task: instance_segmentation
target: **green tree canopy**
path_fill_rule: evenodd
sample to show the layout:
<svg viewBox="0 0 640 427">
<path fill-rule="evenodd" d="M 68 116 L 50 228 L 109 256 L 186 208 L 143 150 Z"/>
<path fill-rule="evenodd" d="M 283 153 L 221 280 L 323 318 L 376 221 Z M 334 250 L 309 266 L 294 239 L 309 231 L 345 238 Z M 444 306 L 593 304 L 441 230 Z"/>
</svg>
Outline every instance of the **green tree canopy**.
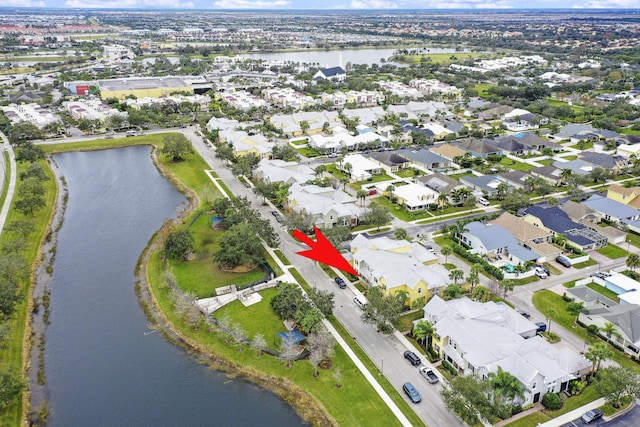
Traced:
<svg viewBox="0 0 640 427">
<path fill-rule="evenodd" d="M 233 268 L 241 265 L 251 267 L 259 264 L 264 260 L 263 253 L 264 249 L 260 240 L 257 236 L 254 227 L 248 223 L 241 223 L 233 226 L 223 233 L 219 240 L 220 250 L 214 254 L 213 260 L 226 268 Z"/>
<path fill-rule="evenodd" d="M 184 260 L 187 256 L 193 252 L 195 241 L 189 230 L 180 230 L 169 234 L 165 244 L 165 248 L 170 256 L 176 259 Z"/>
<path fill-rule="evenodd" d="M 183 134 L 175 133 L 166 135 L 163 139 L 163 145 L 161 152 L 166 156 L 171 158 L 173 162 L 179 162 L 184 160 L 188 154 L 192 154 L 193 150 L 191 143 Z"/>
</svg>

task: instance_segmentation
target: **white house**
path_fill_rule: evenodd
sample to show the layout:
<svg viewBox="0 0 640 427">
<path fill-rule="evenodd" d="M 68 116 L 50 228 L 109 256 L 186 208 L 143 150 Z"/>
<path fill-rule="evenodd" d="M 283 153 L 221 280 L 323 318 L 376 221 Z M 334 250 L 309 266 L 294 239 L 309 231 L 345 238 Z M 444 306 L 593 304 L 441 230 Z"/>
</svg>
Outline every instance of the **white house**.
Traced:
<svg viewBox="0 0 640 427">
<path fill-rule="evenodd" d="M 485 380 L 490 373 L 496 373 L 499 367 L 513 375 L 523 384 L 526 390 L 520 404 L 525 405 L 541 401 L 543 395 L 549 392 L 559 393 L 567 389 L 571 380 L 580 378 L 591 370 L 591 363 L 581 355 L 574 352 L 567 347 L 559 347 L 551 345 L 543 338 L 536 335 L 536 325 L 502 302 L 476 302 L 465 297 L 449 301 L 445 301 L 438 296 L 434 296 L 424 307 L 424 318 L 432 323 L 436 332 L 432 345 L 436 352 L 463 375 L 477 375 Z"/>
</svg>

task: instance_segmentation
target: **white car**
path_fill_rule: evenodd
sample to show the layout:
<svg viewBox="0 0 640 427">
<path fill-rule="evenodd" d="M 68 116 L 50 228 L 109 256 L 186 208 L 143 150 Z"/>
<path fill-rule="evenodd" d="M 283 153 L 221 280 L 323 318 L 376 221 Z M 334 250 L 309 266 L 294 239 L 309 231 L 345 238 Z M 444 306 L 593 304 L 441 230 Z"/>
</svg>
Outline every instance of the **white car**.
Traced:
<svg viewBox="0 0 640 427">
<path fill-rule="evenodd" d="M 543 279 L 548 277 L 548 275 L 545 270 L 540 267 L 536 267 L 535 269 L 535 273 L 539 278 Z"/>
</svg>

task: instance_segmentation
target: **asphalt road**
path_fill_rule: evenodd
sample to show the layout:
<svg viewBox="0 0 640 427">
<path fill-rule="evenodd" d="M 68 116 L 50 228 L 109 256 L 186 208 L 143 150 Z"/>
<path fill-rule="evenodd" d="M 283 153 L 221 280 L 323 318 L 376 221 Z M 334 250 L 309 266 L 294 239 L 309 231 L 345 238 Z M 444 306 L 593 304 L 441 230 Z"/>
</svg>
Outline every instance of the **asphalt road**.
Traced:
<svg viewBox="0 0 640 427">
<path fill-rule="evenodd" d="M 640 406 L 636 404 L 634 407 L 624 414 L 617 417 L 607 422 L 601 419 L 586 425 L 580 418 L 574 420 L 561 426 L 562 427 L 596 426 L 617 427 L 637 427 L 640 423 Z"/>
<path fill-rule="evenodd" d="M 374 326 L 364 324 L 360 318 L 362 312 L 352 300 L 355 295 L 350 286 L 346 289 L 340 289 L 315 262 L 295 254 L 309 248 L 288 235 L 286 228 L 277 222 L 271 213 L 273 209 L 270 205 L 263 206 L 258 202 L 251 189 L 247 188 L 216 158 L 213 149 L 204 145 L 201 138 L 195 135 L 196 128 L 179 129 L 192 141 L 194 147 L 236 196 L 244 196 L 253 201 L 253 207 L 261 212 L 265 218 L 269 218 L 280 239 L 280 249 L 296 268 L 309 284 L 323 290 L 335 292 L 335 315 L 377 366 L 381 368 L 384 375 L 413 408 L 418 416 L 429 426 L 448 427 L 459 427 L 461 423 L 445 406 L 439 394 L 440 384 L 431 385 L 420 375 L 417 368 L 409 364 L 403 357 L 403 352 L 407 349 L 392 335 L 384 335 L 377 332 Z M 407 381 L 412 382 L 423 398 L 420 404 L 412 404 L 402 391 L 402 385 Z"/>
</svg>

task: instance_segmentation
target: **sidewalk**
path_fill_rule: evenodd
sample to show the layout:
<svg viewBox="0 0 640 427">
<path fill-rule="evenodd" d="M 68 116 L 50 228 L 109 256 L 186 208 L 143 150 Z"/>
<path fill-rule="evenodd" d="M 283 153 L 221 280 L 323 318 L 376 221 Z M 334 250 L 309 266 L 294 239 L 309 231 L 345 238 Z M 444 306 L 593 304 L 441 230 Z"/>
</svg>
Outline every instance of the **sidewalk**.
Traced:
<svg viewBox="0 0 640 427">
<path fill-rule="evenodd" d="M 0 132 L 0 138 L 4 144 L 5 149 L 9 155 L 9 163 L 6 168 L 6 170 L 10 171 L 10 176 L 8 189 L 6 199 L 5 197 L 4 204 L 0 210 L 0 233 L 1 235 L 8 214 L 15 190 L 16 182 L 16 164 L 14 152 L 9 142 L 4 133 Z M 0 155 L 5 155 L 1 152 L 0 150 Z M 2 184 L 0 182 L 0 188 L 2 188 Z"/>
<path fill-rule="evenodd" d="M 583 406 L 574 410 L 564 414 L 542 424 L 537 425 L 540 427 L 558 427 L 570 422 L 578 418 L 583 414 L 589 410 L 597 408 L 605 404 L 605 398 L 600 398 Z"/>
</svg>

